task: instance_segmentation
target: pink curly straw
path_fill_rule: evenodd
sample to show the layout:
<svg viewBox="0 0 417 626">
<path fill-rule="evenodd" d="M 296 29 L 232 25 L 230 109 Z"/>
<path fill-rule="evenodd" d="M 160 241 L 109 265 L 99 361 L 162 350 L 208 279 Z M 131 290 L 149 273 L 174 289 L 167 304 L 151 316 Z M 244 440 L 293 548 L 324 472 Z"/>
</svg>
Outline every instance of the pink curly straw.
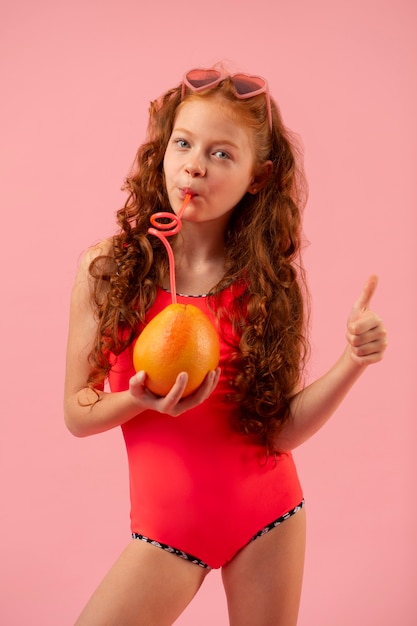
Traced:
<svg viewBox="0 0 417 626">
<path fill-rule="evenodd" d="M 170 285 L 172 304 L 177 304 L 176 294 L 175 261 L 172 248 L 167 239 L 167 236 L 175 235 L 181 230 L 182 226 L 181 218 L 188 203 L 192 199 L 192 194 L 186 194 L 182 205 L 177 215 L 167 212 L 157 212 L 150 217 L 151 224 L 156 228 L 149 227 L 148 233 L 158 237 L 164 245 L 168 253 L 170 277 Z M 162 223 L 157 220 L 166 218 L 171 221 L 167 223 Z"/>
</svg>

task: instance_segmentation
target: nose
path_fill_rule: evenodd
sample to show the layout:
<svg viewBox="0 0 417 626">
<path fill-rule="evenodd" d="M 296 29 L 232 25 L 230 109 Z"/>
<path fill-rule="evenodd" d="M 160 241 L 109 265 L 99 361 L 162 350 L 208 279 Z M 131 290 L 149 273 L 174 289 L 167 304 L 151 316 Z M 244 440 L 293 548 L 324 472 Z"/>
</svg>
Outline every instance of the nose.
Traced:
<svg viewBox="0 0 417 626">
<path fill-rule="evenodd" d="M 206 172 L 206 168 L 204 163 L 202 159 L 196 155 L 193 157 L 190 156 L 185 166 L 185 171 L 192 177 L 200 177 L 204 176 Z"/>
</svg>

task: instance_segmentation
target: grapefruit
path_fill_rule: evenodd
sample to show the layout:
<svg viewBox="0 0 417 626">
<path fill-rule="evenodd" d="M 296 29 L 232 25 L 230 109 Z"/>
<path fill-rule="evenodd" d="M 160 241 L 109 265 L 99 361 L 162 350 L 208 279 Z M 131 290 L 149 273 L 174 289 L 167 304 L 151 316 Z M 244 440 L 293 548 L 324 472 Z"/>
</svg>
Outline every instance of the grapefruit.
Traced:
<svg viewBox="0 0 417 626">
<path fill-rule="evenodd" d="M 209 318 L 195 305 L 174 303 L 167 306 L 146 325 L 136 341 L 133 350 L 133 363 L 136 371 L 145 371 L 147 375 L 145 384 L 148 389 L 159 396 L 165 396 L 172 387 L 179 373 L 188 372 L 188 382 L 182 397 L 189 395 L 199 387 L 210 370 L 214 370 L 218 366 L 220 351 L 218 335 Z"/>
</svg>

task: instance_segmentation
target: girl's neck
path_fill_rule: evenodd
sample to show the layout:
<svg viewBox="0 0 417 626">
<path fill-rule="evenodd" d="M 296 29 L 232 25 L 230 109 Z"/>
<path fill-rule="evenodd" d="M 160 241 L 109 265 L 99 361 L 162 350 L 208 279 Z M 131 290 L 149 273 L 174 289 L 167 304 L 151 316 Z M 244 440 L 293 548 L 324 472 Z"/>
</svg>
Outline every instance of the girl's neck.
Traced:
<svg viewBox="0 0 417 626">
<path fill-rule="evenodd" d="M 223 240 L 221 243 L 208 240 L 193 240 L 195 241 L 182 240 L 180 234 L 173 246 L 175 262 L 176 288 L 177 293 L 192 295 L 202 295 L 207 293 L 219 282 L 224 275 L 225 271 L 225 254 Z M 170 283 L 168 273 L 163 283 L 163 287 L 170 289 Z"/>
<path fill-rule="evenodd" d="M 172 243 L 172 248 L 177 262 L 195 265 L 217 263 L 219 259 L 223 260 L 225 256 L 224 243 L 224 228 L 214 223 L 209 228 L 207 224 L 194 224 L 184 223 L 181 231 Z"/>
</svg>

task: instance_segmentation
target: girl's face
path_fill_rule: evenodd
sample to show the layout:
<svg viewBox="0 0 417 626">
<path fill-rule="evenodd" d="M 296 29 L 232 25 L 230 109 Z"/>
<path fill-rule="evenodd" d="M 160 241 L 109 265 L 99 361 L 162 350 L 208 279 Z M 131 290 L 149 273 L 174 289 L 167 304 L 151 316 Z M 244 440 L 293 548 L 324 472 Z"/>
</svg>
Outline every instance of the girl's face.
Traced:
<svg viewBox="0 0 417 626">
<path fill-rule="evenodd" d="M 221 219 L 226 223 L 233 209 L 247 191 L 254 192 L 255 182 L 254 171 L 255 159 L 252 132 L 232 118 L 230 110 L 224 100 L 206 99 L 185 101 L 179 111 L 165 152 L 164 163 L 165 182 L 170 203 L 174 212 L 178 213 L 187 192 L 193 196 L 185 211 L 184 220 L 195 222 L 204 222 Z"/>
</svg>

